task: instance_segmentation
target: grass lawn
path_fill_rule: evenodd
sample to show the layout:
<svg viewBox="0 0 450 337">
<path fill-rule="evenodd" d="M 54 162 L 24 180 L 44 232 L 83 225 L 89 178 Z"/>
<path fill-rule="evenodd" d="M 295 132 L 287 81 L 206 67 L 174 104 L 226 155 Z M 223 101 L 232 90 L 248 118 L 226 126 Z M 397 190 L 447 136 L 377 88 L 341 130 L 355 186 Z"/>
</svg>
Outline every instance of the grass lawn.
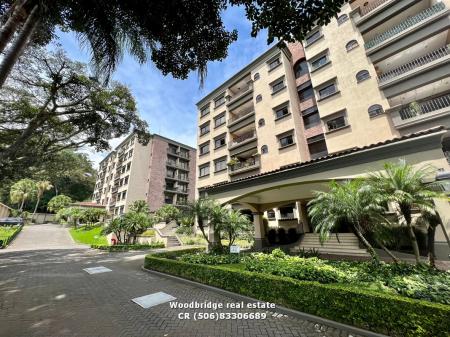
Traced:
<svg viewBox="0 0 450 337">
<path fill-rule="evenodd" d="M 77 229 L 73 228 L 70 229 L 70 233 L 72 237 L 76 242 L 84 244 L 93 245 L 107 245 L 107 241 L 105 236 L 101 234 L 102 227 L 96 227 L 92 228 L 86 227 L 82 227 Z"/>
</svg>

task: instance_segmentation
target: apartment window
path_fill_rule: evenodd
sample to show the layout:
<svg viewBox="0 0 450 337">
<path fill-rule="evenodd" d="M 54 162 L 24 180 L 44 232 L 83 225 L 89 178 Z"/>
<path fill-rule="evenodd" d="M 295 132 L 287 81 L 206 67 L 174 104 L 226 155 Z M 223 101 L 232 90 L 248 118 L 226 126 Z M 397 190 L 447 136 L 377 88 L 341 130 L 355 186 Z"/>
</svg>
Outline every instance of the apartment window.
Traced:
<svg viewBox="0 0 450 337">
<path fill-rule="evenodd" d="M 260 74 L 259 73 L 255 73 L 254 75 L 254 79 L 253 77 L 254 81 L 256 81 L 260 79 Z"/>
<path fill-rule="evenodd" d="M 323 134 L 321 134 L 316 136 L 308 138 L 307 141 L 309 151 L 311 160 L 319 157 L 326 156 L 328 153 L 325 139 Z"/>
<path fill-rule="evenodd" d="M 314 97 L 314 92 L 312 87 L 311 82 L 307 82 L 306 86 L 303 86 L 299 87 L 298 92 L 298 94 L 300 102 L 303 102 L 313 97 Z"/>
<path fill-rule="evenodd" d="M 183 169 L 188 169 L 189 167 L 189 162 L 180 160 L 179 163 L 179 167 Z"/>
<path fill-rule="evenodd" d="M 282 118 L 290 114 L 289 111 L 288 106 L 287 104 L 282 107 L 276 109 L 275 112 L 275 120 L 281 119 Z"/>
<path fill-rule="evenodd" d="M 131 158 L 133 154 L 133 149 L 131 149 L 128 154 L 128 158 Z"/>
<path fill-rule="evenodd" d="M 216 108 L 222 105 L 226 102 L 225 96 L 223 95 L 221 96 L 214 101 L 215 107 Z"/>
<path fill-rule="evenodd" d="M 309 45 L 320 39 L 322 36 L 322 35 L 320 31 L 321 30 L 317 30 L 311 34 L 310 35 L 306 37 L 306 45 Z"/>
<path fill-rule="evenodd" d="M 123 201 L 126 197 L 126 195 L 127 191 L 123 191 L 122 194 L 122 199 Z"/>
<path fill-rule="evenodd" d="M 304 75 L 308 73 L 308 68 L 307 63 L 305 59 L 302 59 L 297 62 L 294 67 L 295 78 L 299 78 Z"/>
<path fill-rule="evenodd" d="M 269 70 L 270 71 L 274 69 L 280 65 L 281 63 L 280 59 L 278 56 L 277 58 L 272 60 L 268 62 Z"/>
<path fill-rule="evenodd" d="M 331 131 L 339 129 L 344 127 L 347 126 L 345 115 L 340 115 L 342 116 L 339 116 L 327 121 L 326 123 L 328 131 Z"/>
<path fill-rule="evenodd" d="M 340 25 L 347 21 L 348 19 L 348 15 L 346 14 L 342 14 L 344 15 L 339 16 L 337 20 L 338 24 L 339 25 Z"/>
<path fill-rule="evenodd" d="M 129 171 L 131 167 L 131 163 L 128 163 L 126 166 L 126 171 Z"/>
<path fill-rule="evenodd" d="M 178 174 L 178 178 L 181 180 L 187 181 L 188 179 L 188 177 L 186 173 L 182 172 L 181 172 Z"/>
<path fill-rule="evenodd" d="M 325 65 L 329 62 L 328 54 L 323 54 L 315 59 L 311 62 L 311 66 L 312 70 L 315 70 L 320 68 Z"/>
<path fill-rule="evenodd" d="M 207 106 L 205 106 L 201 109 L 200 114 L 201 117 L 203 117 L 209 114 L 210 111 L 209 106 L 208 104 Z"/>
<path fill-rule="evenodd" d="M 208 133 L 209 133 L 210 129 L 210 123 L 208 122 L 200 126 L 200 136 L 202 136 Z"/>
<path fill-rule="evenodd" d="M 225 113 L 223 113 L 221 114 L 214 119 L 215 127 L 218 127 L 224 124 L 225 124 L 226 120 L 225 115 Z"/>
<path fill-rule="evenodd" d="M 201 145 L 200 144 L 199 152 L 200 150 L 200 155 L 204 155 L 208 153 L 209 153 L 210 149 L 209 151 L 209 142 L 208 142 L 206 143 L 205 143 Z"/>
<path fill-rule="evenodd" d="M 125 185 L 128 184 L 129 178 L 129 176 L 126 176 L 124 179 L 124 183 Z"/>
<path fill-rule="evenodd" d="M 259 93 L 256 97 L 256 103 L 260 102 L 262 99 L 262 95 L 260 94 Z"/>
<path fill-rule="evenodd" d="M 225 157 L 214 161 L 215 172 L 219 172 L 227 169 L 227 162 L 226 157 Z"/>
<path fill-rule="evenodd" d="M 226 145 L 226 137 L 227 136 L 223 135 L 215 139 L 215 149 L 217 149 L 221 147 Z"/>
<path fill-rule="evenodd" d="M 320 119 L 319 113 L 316 106 L 314 106 L 303 111 L 302 113 L 304 125 L 305 129 L 308 129 L 320 124 L 321 120 Z"/>
<path fill-rule="evenodd" d="M 285 88 L 284 79 L 284 77 L 278 79 L 269 86 L 271 86 L 272 94 L 274 94 L 280 91 Z"/>
<path fill-rule="evenodd" d="M 279 136 L 278 135 L 278 139 L 280 144 L 280 148 L 288 147 L 289 146 L 293 144 L 294 144 L 294 142 L 293 133 L 288 133 L 290 134 L 286 134 Z"/>
<path fill-rule="evenodd" d="M 200 166 L 199 169 L 199 177 L 201 177 L 208 176 L 209 174 L 209 168 L 210 170 L 209 162 L 208 164 Z"/>
<path fill-rule="evenodd" d="M 381 105 L 377 104 L 373 105 L 368 108 L 368 113 L 370 118 L 372 118 L 376 116 L 380 115 L 384 113 L 384 111 Z"/>
<path fill-rule="evenodd" d="M 187 189 L 187 184 L 178 184 L 179 188 L 180 191 L 183 192 L 187 192 L 188 188 Z"/>
<path fill-rule="evenodd" d="M 173 204 L 173 195 L 167 195 L 166 193 L 165 198 L 165 204 Z"/>
<path fill-rule="evenodd" d="M 268 147 L 267 145 L 263 145 L 261 148 L 261 154 L 267 154 L 268 152 Z"/>
<path fill-rule="evenodd" d="M 332 83 L 325 86 L 318 91 L 320 99 L 323 99 L 332 95 L 337 92 L 337 88 L 335 83 Z"/>
<path fill-rule="evenodd" d="M 267 216 L 269 220 L 270 219 L 272 220 L 276 218 L 275 214 L 275 210 L 274 212 L 273 209 L 272 210 L 268 210 L 267 212 Z"/>
<path fill-rule="evenodd" d="M 261 127 L 265 125 L 265 121 L 262 117 L 260 120 L 259 118 L 258 125 L 260 127 Z"/>
<path fill-rule="evenodd" d="M 346 48 L 347 52 L 348 52 L 355 48 L 359 46 L 358 42 L 356 40 L 352 40 L 350 41 L 346 44 Z"/>
<path fill-rule="evenodd" d="M 368 71 L 366 70 L 361 70 L 363 71 L 359 71 L 356 75 L 357 83 L 359 83 L 370 78 L 370 75 Z"/>
</svg>

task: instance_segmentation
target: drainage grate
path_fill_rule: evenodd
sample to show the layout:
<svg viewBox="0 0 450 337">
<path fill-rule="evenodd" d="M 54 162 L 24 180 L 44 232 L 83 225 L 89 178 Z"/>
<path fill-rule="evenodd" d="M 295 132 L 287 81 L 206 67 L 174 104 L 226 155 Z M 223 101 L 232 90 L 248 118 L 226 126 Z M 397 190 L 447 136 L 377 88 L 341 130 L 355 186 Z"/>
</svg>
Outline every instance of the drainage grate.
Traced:
<svg viewBox="0 0 450 337">
<path fill-rule="evenodd" d="M 94 267 L 82 269 L 85 271 L 90 274 L 95 274 L 107 272 L 111 272 L 112 270 L 108 268 L 101 266 L 97 267 Z"/>
<path fill-rule="evenodd" d="M 139 297 L 138 297 L 131 300 L 143 308 L 149 308 L 157 305 L 175 300 L 176 298 L 170 295 L 163 292 L 159 292 Z"/>
</svg>

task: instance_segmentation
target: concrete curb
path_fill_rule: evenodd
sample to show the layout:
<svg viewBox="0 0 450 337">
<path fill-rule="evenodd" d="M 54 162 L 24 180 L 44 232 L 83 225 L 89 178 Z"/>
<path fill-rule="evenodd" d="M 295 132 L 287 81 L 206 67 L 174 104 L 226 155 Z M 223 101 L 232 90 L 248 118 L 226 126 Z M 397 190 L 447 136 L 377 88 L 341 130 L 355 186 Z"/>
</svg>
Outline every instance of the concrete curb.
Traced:
<svg viewBox="0 0 450 337">
<path fill-rule="evenodd" d="M 317 316 L 305 313 L 284 307 L 277 304 L 276 309 L 277 312 L 290 316 L 326 325 L 335 328 L 347 331 L 350 333 L 366 337 L 390 337 L 385 335 L 376 333 L 341 323 L 330 320 Z M 255 302 L 261 302 L 261 301 L 253 298 L 235 293 L 222 289 L 186 279 L 176 276 L 148 269 L 141 265 L 141 269 L 146 272 L 182 282 L 186 284 L 213 291 L 240 301 Z"/>
</svg>

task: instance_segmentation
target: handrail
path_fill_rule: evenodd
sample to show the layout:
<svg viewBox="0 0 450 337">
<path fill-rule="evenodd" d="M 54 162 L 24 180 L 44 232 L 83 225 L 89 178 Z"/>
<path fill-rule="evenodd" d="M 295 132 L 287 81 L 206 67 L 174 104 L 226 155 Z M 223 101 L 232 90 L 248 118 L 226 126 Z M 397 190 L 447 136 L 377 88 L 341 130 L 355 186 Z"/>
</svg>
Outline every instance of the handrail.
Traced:
<svg viewBox="0 0 450 337">
<path fill-rule="evenodd" d="M 450 54 L 450 49 L 447 45 L 431 52 L 425 55 L 413 60 L 394 69 L 382 74 L 378 76 L 379 83 L 382 83 L 399 76 L 412 70 L 446 56 Z"/>
<path fill-rule="evenodd" d="M 414 117 L 422 115 L 445 108 L 450 107 L 450 93 L 437 97 L 417 102 L 410 103 L 409 105 L 400 109 L 399 112 L 400 117 L 403 121 Z"/>
<path fill-rule="evenodd" d="M 381 5 L 391 0 L 377 0 L 379 1 L 375 1 L 368 5 L 367 6 L 361 7 L 361 17 L 368 14 L 368 13 L 372 11 Z"/>
</svg>

